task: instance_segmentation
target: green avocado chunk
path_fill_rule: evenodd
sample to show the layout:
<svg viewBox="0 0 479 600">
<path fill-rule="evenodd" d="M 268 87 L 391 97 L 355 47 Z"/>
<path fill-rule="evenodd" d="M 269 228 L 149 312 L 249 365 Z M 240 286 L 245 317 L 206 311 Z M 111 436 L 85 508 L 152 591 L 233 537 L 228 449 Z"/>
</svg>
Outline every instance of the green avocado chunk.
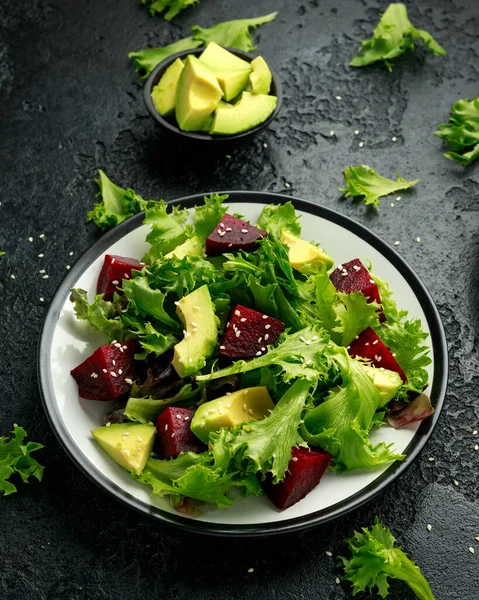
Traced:
<svg viewBox="0 0 479 600">
<path fill-rule="evenodd" d="M 228 135 L 239 133 L 253 128 L 265 121 L 275 109 L 277 100 L 275 96 L 260 94 L 254 94 L 245 91 L 238 103 L 231 107 L 218 107 L 216 111 L 210 133 Z"/>
<path fill-rule="evenodd" d="M 175 116 L 180 129 L 187 131 L 201 130 L 217 106 L 223 94 L 222 90 L 213 72 L 193 55 L 189 55 L 185 62 L 185 66 L 180 75 L 177 88 L 175 106 Z"/>
<path fill-rule="evenodd" d="M 249 76 L 249 82 L 246 90 L 256 94 L 269 94 L 271 88 L 272 78 L 271 72 L 265 60 L 260 56 L 252 60 L 251 65 L 253 69 Z"/>
<path fill-rule="evenodd" d="M 173 114 L 175 110 L 175 102 L 178 82 L 181 74 L 184 68 L 184 64 L 182 60 L 178 58 L 168 67 L 157 84 L 153 89 L 151 95 L 154 105 L 159 114 L 165 117 Z"/>
<path fill-rule="evenodd" d="M 230 428 L 241 423 L 266 417 L 275 406 L 265 385 L 239 390 L 230 394 L 205 403 L 200 406 L 193 417 L 190 428 L 199 439 L 207 443 L 211 432 L 217 431 L 223 427 Z"/>
<path fill-rule="evenodd" d="M 113 424 L 96 428 L 91 432 L 96 441 L 109 456 L 118 464 L 127 470 L 136 474 L 140 475 L 152 450 L 153 443 L 156 435 L 156 427 L 152 424 L 122 423 L 120 424 Z"/>
<path fill-rule="evenodd" d="M 325 263 L 328 269 L 333 266 L 334 260 L 322 250 L 285 230 L 281 232 L 281 241 L 289 247 L 289 261 L 292 267 L 301 272 L 307 271 L 307 268 L 315 265 L 319 263 Z"/>
<path fill-rule="evenodd" d="M 176 306 L 176 310 L 185 328 L 185 338 L 175 346 L 172 364 L 179 376 L 183 378 L 194 374 L 205 366 L 207 360 L 213 353 L 217 344 L 218 334 L 214 306 L 207 285 L 204 285 L 181 299 Z"/>
<path fill-rule="evenodd" d="M 362 365 L 365 370 L 372 379 L 375 386 L 380 393 L 381 397 L 381 407 L 383 407 L 394 398 L 402 385 L 402 380 L 400 376 L 397 372 L 382 368 L 378 368 Z"/>
<path fill-rule="evenodd" d="M 200 62 L 206 65 L 214 73 L 217 78 L 218 82 L 224 93 L 224 99 L 228 101 L 237 96 L 246 86 L 253 68 L 250 63 L 238 57 L 234 54 L 223 48 L 214 42 L 210 42 L 199 58 Z"/>
</svg>

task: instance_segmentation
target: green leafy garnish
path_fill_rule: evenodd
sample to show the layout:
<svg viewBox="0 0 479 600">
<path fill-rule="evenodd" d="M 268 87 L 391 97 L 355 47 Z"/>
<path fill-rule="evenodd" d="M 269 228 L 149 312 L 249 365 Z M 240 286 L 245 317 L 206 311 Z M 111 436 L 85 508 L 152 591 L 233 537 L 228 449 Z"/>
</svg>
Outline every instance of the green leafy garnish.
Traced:
<svg viewBox="0 0 479 600">
<path fill-rule="evenodd" d="M 44 467 L 31 457 L 31 453 L 35 451 L 44 448 L 42 444 L 31 442 L 24 443 L 27 435 L 25 430 L 15 424 L 12 432 L 12 438 L 0 437 L 0 495 L 8 495 L 17 491 L 16 486 L 9 481 L 12 475 L 18 474 L 24 483 L 28 482 L 30 476 L 35 477 L 38 481 L 42 480 Z"/>
<path fill-rule="evenodd" d="M 230 430 L 223 428 L 217 433 L 211 433 L 210 437 L 215 464 L 215 468 L 225 471 L 239 471 L 251 473 L 272 474 L 274 484 L 283 479 L 291 459 L 292 447 L 307 446 L 298 432 L 302 413 L 312 385 L 308 380 L 298 378 L 281 398 L 268 416 L 261 420 L 239 425 Z"/>
<path fill-rule="evenodd" d="M 4 256 L 5 254 L 5 252 L 4 251 L 0 251 L 0 257 Z"/>
<path fill-rule="evenodd" d="M 449 123 L 439 125 L 437 131 L 433 133 L 442 140 L 449 143 L 451 150 L 443 155 L 448 159 L 453 160 L 466 167 L 479 157 L 479 97 L 470 101 L 463 99 L 456 102 L 451 109 L 451 114 L 449 118 Z"/>
<path fill-rule="evenodd" d="M 87 214 L 87 221 L 93 221 L 99 228 L 104 230 L 115 226 L 130 217 L 150 207 L 155 206 L 156 202 L 152 200 L 147 201 L 130 189 L 123 189 L 114 184 L 106 175 L 102 170 L 99 170 L 100 179 L 95 181 L 99 187 L 99 191 L 98 196 L 101 196 L 101 201 L 95 204 L 94 209 Z"/>
<path fill-rule="evenodd" d="M 189 211 L 185 208 L 175 206 L 167 213 L 168 205 L 162 200 L 152 208 L 146 209 L 144 223 L 151 226 L 151 232 L 147 235 L 146 241 L 153 246 L 143 258 L 143 262 L 152 263 L 163 255 L 171 251 L 186 240 L 188 233 L 183 225 L 188 217 Z"/>
<path fill-rule="evenodd" d="M 201 42 L 204 46 L 213 41 L 222 47 L 228 47 L 250 52 L 255 49 L 250 31 L 251 28 L 256 28 L 275 19 L 277 11 L 260 17 L 234 20 L 220 23 L 209 28 L 203 28 L 198 25 L 193 26 L 193 39 Z"/>
<path fill-rule="evenodd" d="M 339 191 L 344 192 L 345 198 L 358 197 L 363 197 L 363 201 L 365 205 L 372 205 L 379 208 L 381 197 L 389 195 L 401 190 L 407 189 L 417 184 L 421 180 L 408 181 L 398 175 L 395 181 L 383 177 L 376 173 L 372 168 L 367 165 L 347 167 L 343 172 L 346 188 L 339 188 Z"/>
<path fill-rule="evenodd" d="M 167 11 L 164 15 L 164 20 L 170 21 L 184 9 L 200 1 L 198 0 L 141 0 L 141 3 L 148 6 L 151 17 L 165 12 L 163 11 Z"/>
<path fill-rule="evenodd" d="M 374 446 L 369 438 L 369 432 L 376 421 L 375 414 L 381 406 L 381 396 L 368 375 L 359 362 L 350 358 L 345 349 L 338 347 L 332 356 L 340 371 L 343 383 L 338 389 L 331 390 L 326 400 L 306 413 L 300 432 L 304 440 L 314 446 L 320 446 L 334 456 L 332 470 L 340 472 L 378 465 L 397 460 L 402 460 L 405 456 L 392 452 L 391 446 L 382 442 Z"/>
<path fill-rule="evenodd" d="M 229 208 L 223 205 L 223 201 L 227 199 L 228 195 L 211 194 L 210 197 L 204 197 L 204 205 L 196 207 L 195 211 L 194 222 L 195 232 L 197 236 L 204 241 L 212 232 L 228 209 Z"/>
<path fill-rule="evenodd" d="M 373 588 L 377 587 L 377 593 L 383 598 L 387 597 L 389 588 L 388 578 L 403 580 L 408 584 L 420 600 L 434 600 L 434 595 L 428 583 L 415 563 L 409 559 L 402 549 L 394 546 L 396 541 L 388 527 L 380 523 L 376 516 L 374 524 L 371 529 L 363 528 L 361 533 L 355 531 L 353 537 L 345 541 L 348 545 L 352 554 L 351 558 L 339 557 L 340 561 L 339 565 L 344 567 L 343 579 L 348 580 L 353 584 L 353 595 L 366 590 L 373 592 Z"/>
<path fill-rule="evenodd" d="M 268 205 L 264 207 L 255 226 L 274 234 L 280 237 L 281 231 L 285 230 L 297 236 L 301 235 L 301 226 L 299 223 L 299 218 L 295 211 L 293 204 L 289 201 L 285 203 L 277 205 Z"/>
<path fill-rule="evenodd" d="M 135 69 L 140 73 L 141 79 L 146 79 L 158 64 L 170 56 L 184 50 L 194 49 L 213 41 L 219 45 L 249 52 L 255 49 L 249 28 L 255 28 L 273 20 L 277 13 L 272 13 L 261 17 L 228 21 L 206 28 L 196 25 L 192 29 L 193 35 L 163 47 L 146 49 L 130 52 L 127 56 L 132 59 Z"/>
<path fill-rule="evenodd" d="M 128 58 L 133 59 L 133 64 L 136 71 L 140 73 L 140 79 L 146 79 L 158 64 L 170 56 L 179 52 L 186 50 L 194 49 L 202 45 L 201 41 L 194 40 L 193 37 L 188 37 L 163 47 L 143 49 L 138 51 L 133 51 L 128 54 Z"/>
<path fill-rule="evenodd" d="M 121 317 L 125 302 L 120 296 L 116 295 L 113 302 L 103 300 L 103 294 L 96 295 L 90 305 L 88 298 L 88 292 L 79 288 L 71 289 L 70 296 L 70 301 L 74 303 L 74 311 L 77 319 L 86 321 L 95 329 L 104 334 L 109 342 L 115 339 L 119 341 L 127 341 L 133 337 L 124 324 Z"/>
<path fill-rule="evenodd" d="M 414 41 L 420 39 L 430 51 L 437 55 L 445 56 L 446 52 L 433 38 L 429 33 L 424 30 L 416 29 L 409 20 L 405 4 L 397 3 L 389 6 L 381 17 L 371 39 L 366 41 L 362 41 L 358 56 L 353 57 L 350 66 L 361 67 L 382 60 L 390 72 L 393 66 L 391 61 L 409 50 L 413 50 L 415 46 Z"/>
</svg>

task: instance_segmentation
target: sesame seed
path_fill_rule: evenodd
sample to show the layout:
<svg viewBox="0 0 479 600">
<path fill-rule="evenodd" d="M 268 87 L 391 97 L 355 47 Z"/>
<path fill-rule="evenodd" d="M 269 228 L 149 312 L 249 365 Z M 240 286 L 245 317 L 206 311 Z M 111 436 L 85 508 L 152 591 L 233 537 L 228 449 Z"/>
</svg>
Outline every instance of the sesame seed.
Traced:
<svg viewBox="0 0 479 600">
<path fill-rule="evenodd" d="M 396 142 L 397 140 L 396 136 L 394 136 L 391 138 L 393 142 Z"/>
<path fill-rule="evenodd" d="M 262 342 L 263 338 L 261 337 L 259 338 L 258 338 L 257 342 L 260 343 Z"/>
<path fill-rule="evenodd" d="M 249 230 L 247 229 L 241 229 L 241 233 L 248 233 Z"/>
<path fill-rule="evenodd" d="M 241 316 L 239 315 L 241 314 L 239 310 L 235 310 L 235 313 L 233 313 L 237 316 Z"/>
<path fill-rule="evenodd" d="M 125 378 L 124 381 L 128 384 L 132 385 L 133 383 L 132 379 L 128 378 Z"/>
<path fill-rule="evenodd" d="M 420 236 L 416 237 L 416 242 L 420 243 L 421 242 L 421 238 L 419 237 Z"/>
<path fill-rule="evenodd" d="M 237 330 L 235 333 L 236 338 L 237 337 L 240 337 L 241 333 L 241 331 Z"/>
<path fill-rule="evenodd" d="M 261 351 L 257 351 L 256 354 L 256 356 L 259 356 L 263 353 Z"/>
<path fill-rule="evenodd" d="M 332 552 L 328 551 L 325 552 L 326 556 L 330 557 L 332 556 Z"/>
<path fill-rule="evenodd" d="M 44 274 L 42 278 L 44 279 L 48 279 L 49 277 L 49 276 L 45 274 L 45 276 Z"/>
<path fill-rule="evenodd" d="M 243 406 L 243 410 L 246 411 L 247 409 L 248 408 L 246 403 L 244 403 Z"/>
<path fill-rule="evenodd" d="M 360 141 L 358 145 L 360 148 L 364 147 L 364 142 L 362 141 L 361 142 Z"/>
<path fill-rule="evenodd" d="M 115 347 L 120 348 L 121 348 L 121 343 L 117 342 L 115 342 L 114 345 Z"/>
<path fill-rule="evenodd" d="M 33 242 L 33 237 L 29 237 L 28 240 L 30 243 Z"/>
<path fill-rule="evenodd" d="M 268 315 L 263 314 L 262 317 L 262 319 L 268 319 Z"/>
<path fill-rule="evenodd" d="M 42 258 L 45 256 L 43 255 L 45 254 L 41 253 L 37 255 L 39 256 L 38 257 Z"/>
<path fill-rule="evenodd" d="M 432 462 L 436 459 L 433 457 L 428 457 L 428 461 L 431 462 Z"/>
<path fill-rule="evenodd" d="M 114 264 L 116 259 L 114 258 L 112 258 L 111 263 L 112 264 Z M 73 254 L 72 252 L 71 254 Z"/>
<path fill-rule="evenodd" d="M 230 243 L 229 242 L 228 247 L 232 247 L 233 245 L 234 244 Z"/>
<path fill-rule="evenodd" d="M 123 373 L 122 369 L 119 369 L 118 372 L 119 375 L 122 375 Z"/>
<path fill-rule="evenodd" d="M 219 230 L 217 231 L 219 232 L 217 232 L 220 237 L 223 237 L 226 233 L 225 231 Z"/>
<path fill-rule="evenodd" d="M 287 182 L 284 183 L 284 184 L 286 188 L 290 188 L 290 184 Z"/>
<path fill-rule="evenodd" d="M 247 390 L 246 388 L 243 392 L 243 395 L 246 396 L 249 392 L 248 388 Z"/>
<path fill-rule="evenodd" d="M 227 158 L 228 159 L 232 158 L 231 157 L 231 155 L 228 154 L 224 156 Z"/>
<path fill-rule="evenodd" d="M 477 451 L 479 450 L 479 445 L 476 444 L 474 447 L 474 450 Z"/>
<path fill-rule="evenodd" d="M 42 297 L 40 297 L 39 300 L 40 302 L 44 302 L 44 298 Z"/>
<path fill-rule="evenodd" d="M 400 245 L 400 241 L 395 241 L 394 244 L 395 246 L 399 246 Z"/>
<path fill-rule="evenodd" d="M 453 480 L 453 484 L 456 486 L 459 486 L 459 482 L 457 480 Z"/>
<path fill-rule="evenodd" d="M 103 373 L 107 374 L 106 373 L 108 372 L 106 368 L 104 368 L 102 369 Z"/>
<path fill-rule="evenodd" d="M 473 437 L 474 436 L 478 435 L 478 431 L 476 430 L 475 429 L 472 433 Z"/>
<path fill-rule="evenodd" d="M 38 273 L 42 274 L 46 272 L 45 269 L 42 269 L 38 271 L 40 272 Z"/>
<path fill-rule="evenodd" d="M 312 359 L 308 359 L 305 363 L 306 366 L 307 364 L 307 366 L 312 364 Z"/>
<path fill-rule="evenodd" d="M 354 130 L 354 135 L 359 135 L 359 130 L 355 129 L 357 130 Z"/>
<path fill-rule="evenodd" d="M 297 462 L 298 460 L 298 458 L 296 457 L 292 457 L 292 459 L 290 459 L 294 462 Z"/>
<path fill-rule="evenodd" d="M 316 335 L 312 337 L 312 341 L 316 341 L 318 339 L 318 335 L 317 337 Z"/>
<path fill-rule="evenodd" d="M 264 143 L 263 146 L 264 148 L 268 148 L 268 144 L 266 143 Z"/>
<path fill-rule="evenodd" d="M 42 239 L 45 237 L 45 234 L 43 233 L 39 235 L 39 238 Z"/>
<path fill-rule="evenodd" d="M 254 572 L 254 568 L 249 568 L 248 571 L 248 573 L 253 573 Z"/>
<path fill-rule="evenodd" d="M 137 441 L 140 442 L 144 441 L 143 440 L 143 439 L 140 435 L 138 438 L 137 436 Z"/>
<path fill-rule="evenodd" d="M 185 421 L 185 422 L 189 420 L 189 416 L 185 416 L 183 420 Z"/>
<path fill-rule="evenodd" d="M 253 415 L 254 414 L 252 409 L 248 409 L 248 413 L 251 415 Z"/>
<path fill-rule="evenodd" d="M 197 312 L 200 311 L 200 307 L 196 305 L 192 307 L 193 312 Z"/>
<path fill-rule="evenodd" d="M 269 334 L 265 334 L 264 336 L 264 340 L 267 341 L 269 338 Z"/>
<path fill-rule="evenodd" d="M 106 425 L 106 427 L 109 427 L 111 424 L 111 422 L 107 422 Z"/>
<path fill-rule="evenodd" d="M 191 332 L 185 332 L 185 338 L 190 338 L 191 336 Z M 197 329 L 193 330 L 196 331 L 196 330 Z"/>
<path fill-rule="evenodd" d="M 113 371 L 111 371 L 110 374 L 111 376 L 116 378 L 117 376 L 117 374 Z"/>
<path fill-rule="evenodd" d="M 129 436 L 130 434 L 130 432 L 129 431 L 125 431 L 122 435 L 125 437 Z"/>
<path fill-rule="evenodd" d="M 192 327 L 193 327 L 197 328 L 198 326 L 196 322 L 194 321 L 191 322 Z"/>
<path fill-rule="evenodd" d="M 391 202 L 390 205 L 392 207 L 396 206 L 394 204 L 394 203 Z"/>
<path fill-rule="evenodd" d="M 475 549 L 473 547 L 469 547 L 468 549 L 471 554 L 475 554 Z"/>
<path fill-rule="evenodd" d="M 182 419 L 181 415 L 180 414 L 176 414 L 176 418 L 181 419 Z"/>
<path fill-rule="evenodd" d="M 372 344 L 375 345 L 377 344 L 379 340 L 375 340 L 375 342 L 374 340 Z"/>
<path fill-rule="evenodd" d="M 357 272 L 361 270 L 361 267 L 357 265 L 353 265 L 353 269 Z"/>
<path fill-rule="evenodd" d="M 335 133 L 332 129 L 329 134 L 332 138 L 335 134 Z"/>
<path fill-rule="evenodd" d="M 344 277 L 348 276 L 348 272 L 347 270 L 343 270 L 341 274 Z"/>
<path fill-rule="evenodd" d="M 94 372 L 92 372 L 91 375 L 92 379 L 93 377 L 94 379 L 97 374 Z"/>
<path fill-rule="evenodd" d="M 261 347 L 261 351 L 265 352 L 266 350 L 266 348 L 265 347 Z"/>
<path fill-rule="evenodd" d="M 232 228 L 230 227 L 228 227 L 226 228 L 225 229 L 226 232 L 231 232 L 232 230 Z"/>
<path fill-rule="evenodd" d="M 11 274 L 10 277 L 12 280 L 16 279 L 15 275 L 13 274 Z"/>
<path fill-rule="evenodd" d="M 220 345 L 219 348 L 221 350 L 225 350 L 225 346 L 224 345 Z"/>
<path fill-rule="evenodd" d="M 305 344 L 306 342 L 306 345 L 310 345 L 311 343 L 311 341 L 310 340 L 306 340 Z"/>
<path fill-rule="evenodd" d="M 427 530 L 430 532 L 432 530 L 432 526 L 431 524 L 427 524 Z"/>
<path fill-rule="evenodd" d="M 396 199 L 396 201 L 400 201 L 401 200 L 401 196 L 397 196 Z"/>
<path fill-rule="evenodd" d="M 339 586 L 340 582 L 340 578 L 338 577 L 337 576 L 335 580 L 336 584 L 338 584 Z"/>
<path fill-rule="evenodd" d="M 382 358 L 381 356 L 377 355 L 374 356 L 374 357 L 377 362 L 380 362 Z"/>
<path fill-rule="evenodd" d="M 130 452 L 128 450 L 124 449 L 121 451 L 123 455 L 128 456 L 130 456 Z"/>
<path fill-rule="evenodd" d="M 168 429 L 168 424 L 166 424 L 164 430 L 167 431 Z"/>
<path fill-rule="evenodd" d="M 112 361 L 113 366 L 116 366 L 116 362 L 117 361 L 113 360 Z"/>
<path fill-rule="evenodd" d="M 213 411 L 209 411 L 207 410 L 203 412 L 204 416 L 208 416 L 209 413 Z"/>
<path fill-rule="evenodd" d="M 130 279 L 130 275 L 128 273 L 124 273 L 123 276 L 124 279 Z"/>
<path fill-rule="evenodd" d="M 335 99 L 339 101 L 343 99 L 342 98 L 340 95 L 336 95 L 338 96 L 335 96 Z"/>
<path fill-rule="evenodd" d="M 71 268 L 71 266 L 70 265 L 66 265 L 66 270 L 70 270 Z"/>
<path fill-rule="evenodd" d="M 191 356 L 188 360 L 188 362 L 190 365 L 193 361 L 192 357 Z"/>
<path fill-rule="evenodd" d="M 478 536 L 474 538 L 475 540 L 479 542 L 479 536 Z"/>
<path fill-rule="evenodd" d="M 174 438 L 175 437 L 175 433 L 174 431 L 171 435 L 171 438 Z"/>
<path fill-rule="evenodd" d="M 119 284 L 119 281 L 117 280 L 113 280 L 112 282 L 113 286 L 114 284 L 115 286 Z"/>
<path fill-rule="evenodd" d="M 240 322 L 246 322 L 247 319 L 243 317 L 243 318 L 240 319 Z"/>
<path fill-rule="evenodd" d="M 72 250 L 70 253 L 69 251 L 69 256 L 74 256 L 72 255 L 74 254 Z M 113 259 L 112 262 L 113 264 L 113 261 L 116 259 Z"/>
</svg>

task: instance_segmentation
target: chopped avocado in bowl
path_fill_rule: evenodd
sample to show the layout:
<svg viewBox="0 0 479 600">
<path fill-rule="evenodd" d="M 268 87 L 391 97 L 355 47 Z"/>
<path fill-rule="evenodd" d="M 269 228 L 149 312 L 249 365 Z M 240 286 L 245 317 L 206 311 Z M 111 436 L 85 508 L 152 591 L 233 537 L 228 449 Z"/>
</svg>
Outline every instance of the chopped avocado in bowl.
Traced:
<svg viewBox="0 0 479 600">
<path fill-rule="evenodd" d="M 169 131 L 191 139 L 227 141 L 253 134 L 267 126 L 279 112 L 282 101 L 282 91 L 279 78 L 270 68 L 264 59 L 236 49 L 226 49 L 212 42 L 204 49 L 187 50 L 173 55 L 158 65 L 147 80 L 144 90 L 144 98 L 148 111 L 154 120 Z"/>
</svg>

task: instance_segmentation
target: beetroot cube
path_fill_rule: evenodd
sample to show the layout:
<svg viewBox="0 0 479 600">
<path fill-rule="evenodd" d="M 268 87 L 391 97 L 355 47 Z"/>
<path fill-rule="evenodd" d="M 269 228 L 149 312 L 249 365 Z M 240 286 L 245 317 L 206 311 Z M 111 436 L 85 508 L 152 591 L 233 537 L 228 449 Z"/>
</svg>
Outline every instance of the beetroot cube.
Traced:
<svg viewBox="0 0 479 600">
<path fill-rule="evenodd" d="M 109 301 L 113 299 L 114 292 L 118 292 L 121 287 L 122 279 L 131 279 L 131 274 L 133 269 L 140 271 L 145 267 L 145 264 L 140 262 L 135 259 L 114 255 L 107 255 L 104 258 L 104 262 L 97 283 L 97 294 L 104 294 L 104 300 Z"/>
<path fill-rule="evenodd" d="M 361 357 L 370 360 L 373 365 L 378 368 L 382 367 L 389 370 L 397 372 L 405 383 L 407 380 L 406 375 L 397 362 L 389 349 L 380 339 L 373 329 L 368 328 L 362 332 L 357 337 L 350 345 L 348 350 L 351 357 Z"/>
<path fill-rule="evenodd" d="M 281 510 L 288 508 L 303 498 L 318 485 L 331 460 L 332 456 L 324 450 L 316 449 L 292 448 L 292 458 L 288 466 L 288 471 L 284 479 L 280 482 L 276 484 L 272 484 L 272 478 L 268 477 L 262 483 L 263 490 L 269 499 L 275 506 Z"/>
<path fill-rule="evenodd" d="M 373 280 L 369 272 L 364 266 L 360 260 L 356 258 L 342 265 L 334 270 L 330 275 L 330 280 L 338 291 L 348 294 L 352 292 L 361 292 L 369 299 L 368 302 L 376 301 L 378 304 L 382 304 L 377 284 Z M 384 322 L 385 318 L 381 308 L 380 320 Z"/>
<path fill-rule="evenodd" d="M 206 255 L 212 256 L 228 252 L 251 249 L 255 247 L 257 241 L 267 236 L 267 232 L 263 231 L 248 223 L 229 214 L 225 214 L 220 222 L 206 240 Z"/>
<path fill-rule="evenodd" d="M 70 372 L 78 383 L 79 394 L 82 398 L 100 401 L 108 401 L 117 398 L 130 390 L 132 381 L 135 377 L 134 355 L 136 350 L 136 342 L 119 343 L 115 342 L 100 347 L 82 363 Z"/>
<path fill-rule="evenodd" d="M 236 305 L 231 314 L 225 330 L 223 338 L 220 343 L 219 350 L 220 355 L 235 359 L 259 356 L 267 352 L 267 346 L 276 342 L 285 326 L 282 322 L 274 318 L 259 312 L 240 305 Z"/>
<path fill-rule="evenodd" d="M 163 458 L 175 457 L 182 452 L 194 452 L 198 453 L 204 450 L 204 446 L 191 430 L 189 426 L 196 410 L 189 408 L 168 407 L 156 418 L 157 435 L 161 450 L 161 454 Z"/>
</svg>

